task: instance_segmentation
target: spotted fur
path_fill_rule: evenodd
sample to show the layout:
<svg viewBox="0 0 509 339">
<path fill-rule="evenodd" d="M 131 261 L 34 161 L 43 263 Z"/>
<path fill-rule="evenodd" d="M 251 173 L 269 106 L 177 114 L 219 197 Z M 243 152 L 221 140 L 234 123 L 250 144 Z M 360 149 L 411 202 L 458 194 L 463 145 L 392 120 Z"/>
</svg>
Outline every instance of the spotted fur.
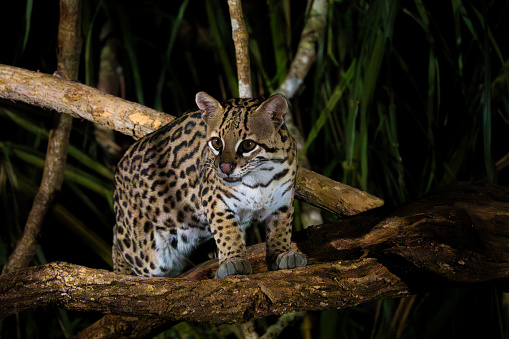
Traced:
<svg viewBox="0 0 509 339">
<path fill-rule="evenodd" d="M 195 98 L 200 111 L 187 113 L 155 132 L 137 141 L 126 153 L 118 165 L 115 177 L 114 207 L 117 221 L 114 230 L 113 258 L 115 272 L 145 276 L 174 276 L 186 266 L 189 254 L 200 242 L 213 236 L 218 249 L 220 264 L 217 277 L 251 273 L 251 267 L 246 257 L 245 230 L 253 221 L 265 221 L 267 238 L 267 263 L 272 270 L 304 266 L 307 260 L 299 253 L 291 251 L 290 242 L 293 213 L 293 198 L 297 163 L 295 143 L 284 124 L 284 117 L 288 109 L 287 100 L 279 94 L 264 101 L 260 99 L 234 99 L 221 104 L 206 93 L 200 91 Z"/>
</svg>

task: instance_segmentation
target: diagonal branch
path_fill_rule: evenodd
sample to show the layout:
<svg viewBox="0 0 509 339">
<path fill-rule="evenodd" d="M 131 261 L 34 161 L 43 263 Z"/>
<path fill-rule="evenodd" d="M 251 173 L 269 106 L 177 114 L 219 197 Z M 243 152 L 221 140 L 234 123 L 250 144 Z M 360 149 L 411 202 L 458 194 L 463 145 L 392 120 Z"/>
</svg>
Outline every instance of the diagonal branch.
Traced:
<svg viewBox="0 0 509 339">
<path fill-rule="evenodd" d="M 44 73 L 30 71 L 25 69 L 0 64 L 0 98 L 17 101 L 71 115 L 76 118 L 80 118 L 103 125 L 127 135 L 139 138 L 159 128 L 174 119 L 174 117 L 135 103 L 104 93 L 99 90 L 77 82 L 60 79 Z"/>
<path fill-rule="evenodd" d="M 25 102 L 31 104 L 65 113 L 101 124 L 107 127 L 135 137 L 140 137 L 161 127 L 175 117 L 154 110 L 141 105 L 106 94 L 94 88 L 75 82 L 71 82 L 47 75 L 10 66 L 0 65 L 0 98 Z M 350 215 L 383 205 L 382 200 L 367 193 L 332 180 L 313 172 L 299 169 L 297 176 L 297 197 L 303 197 L 308 202 L 322 207 L 324 200 L 319 197 L 330 197 L 329 205 L 323 207 L 338 215 Z"/>
<path fill-rule="evenodd" d="M 296 54 L 292 62 L 287 75 L 285 79 L 276 92 L 281 93 L 288 98 L 293 98 L 303 83 L 311 67 L 315 63 L 318 45 L 323 38 L 326 25 L 326 16 L 328 8 L 328 0 L 314 0 L 309 11 L 309 17 L 301 34 L 301 39 L 298 46 Z"/>
</svg>

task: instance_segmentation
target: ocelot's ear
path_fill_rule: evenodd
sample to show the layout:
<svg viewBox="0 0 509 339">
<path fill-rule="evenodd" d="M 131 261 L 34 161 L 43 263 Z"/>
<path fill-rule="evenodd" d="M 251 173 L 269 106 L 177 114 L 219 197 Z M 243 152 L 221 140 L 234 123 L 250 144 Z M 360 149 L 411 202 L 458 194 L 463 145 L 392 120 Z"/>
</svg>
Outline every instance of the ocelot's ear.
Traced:
<svg viewBox="0 0 509 339">
<path fill-rule="evenodd" d="M 281 127 L 284 121 L 284 118 L 288 110 L 288 103 L 285 97 L 281 94 L 277 94 L 272 96 L 266 100 L 257 108 L 257 112 L 266 112 L 268 115 L 274 126 L 276 131 Z"/>
<path fill-rule="evenodd" d="M 218 113 L 220 113 L 223 111 L 223 107 L 221 105 L 218 101 L 208 94 L 204 92 L 198 92 L 195 99 L 197 105 L 202 111 L 202 117 L 206 122 L 212 118 Z"/>
</svg>

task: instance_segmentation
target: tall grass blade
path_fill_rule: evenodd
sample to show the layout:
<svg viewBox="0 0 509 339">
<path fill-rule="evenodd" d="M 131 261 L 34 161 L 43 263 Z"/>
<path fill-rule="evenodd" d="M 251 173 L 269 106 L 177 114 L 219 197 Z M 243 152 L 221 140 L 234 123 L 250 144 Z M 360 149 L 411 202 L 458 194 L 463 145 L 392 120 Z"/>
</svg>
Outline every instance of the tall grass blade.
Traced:
<svg viewBox="0 0 509 339">
<path fill-rule="evenodd" d="M 68 152 L 70 156 L 78 161 L 84 166 L 92 170 L 107 179 L 113 180 L 113 171 L 96 160 L 92 158 L 82 151 L 73 145 L 69 145 Z M 47 140 L 49 133 L 43 128 L 34 124 L 31 120 L 26 118 L 22 115 L 16 114 L 9 110 L 0 108 L 0 112 L 1 112 L 10 118 L 11 120 L 22 128 L 32 133 L 37 136 Z"/>
<path fill-rule="evenodd" d="M 93 29 L 96 22 L 97 15 L 100 13 L 101 6 L 97 5 L 94 13 L 91 18 L 89 22 L 84 22 L 83 26 L 85 34 L 84 59 L 85 73 L 85 84 L 91 86 L 95 86 L 94 76 L 96 76 L 95 71 L 93 56 L 94 44 L 93 46 L 94 38 Z"/>
<path fill-rule="evenodd" d="M 80 239 L 89 246 L 91 250 L 99 256 L 108 266 L 112 267 L 111 248 L 111 244 L 105 241 L 89 228 L 84 223 L 82 220 L 73 214 L 62 205 L 60 203 L 56 203 L 51 210 L 52 216 L 64 225 Z M 20 184 L 19 186 L 21 192 L 28 196 L 35 196 L 36 191 L 36 187 L 29 179 L 22 175 L 18 175 Z"/>
<path fill-rule="evenodd" d="M 486 19 L 486 8 L 483 15 L 484 41 L 483 47 L 484 79 L 482 107 L 483 117 L 483 137 L 484 159 L 486 169 L 488 177 L 488 180 L 492 183 L 496 183 L 494 163 L 492 158 L 491 141 L 492 122 L 491 93 L 491 67 L 490 52 L 491 48 Z"/>
<path fill-rule="evenodd" d="M 300 154 L 305 154 L 310 146 L 316 138 L 328 119 L 331 113 L 334 109 L 341 98 L 344 92 L 352 80 L 354 74 L 355 66 L 355 61 L 349 68 L 345 74 L 343 79 L 340 84 L 338 84 L 329 98 L 324 109 L 312 127 L 307 139 L 304 147 Z"/>
<path fill-rule="evenodd" d="M 164 60 L 160 76 L 156 86 L 154 102 L 154 109 L 161 111 L 164 111 L 162 103 L 164 85 L 166 79 L 167 71 L 171 64 L 170 61 L 178 31 L 183 19 L 185 11 L 190 0 L 185 0 L 181 5 L 178 12 L 173 25 L 172 30 L 164 56 Z"/>
<path fill-rule="evenodd" d="M 31 21 L 33 6 L 33 0 L 26 0 L 25 19 L 25 32 L 23 40 L 22 49 L 22 54 L 25 50 L 26 46 L 28 42 L 31 26 Z"/>
<path fill-rule="evenodd" d="M 135 89 L 136 96 L 137 102 L 143 105 L 145 104 L 143 85 L 142 77 L 138 61 L 137 51 L 136 51 L 134 42 L 136 38 L 132 33 L 131 28 L 135 27 L 129 20 L 129 15 L 124 11 L 122 6 L 119 5 L 115 7 L 119 11 L 118 16 L 121 27 L 122 39 L 124 45 L 124 49 L 126 53 L 130 63 L 131 68 L 131 72 L 133 76 L 133 81 L 132 83 Z"/>
<path fill-rule="evenodd" d="M 65 170 L 65 180 L 69 180 L 89 189 L 103 196 L 107 201 L 111 202 L 112 188 L 110 183 L 107 184 L 99 179 L 86 172 L 68 164 Z M 10 152 L 17 157 L 27 163 L 41 169 L 43 168 L 45 160 L 45 155 L 41 153 L 22 145 L 18 145 L 7 142 L 2 146 L 10 148 Z"/>
<path fill-rule="evenodd" d="M 113 267 L 111 248 L 111 244 L 105 241 L 99 236 L 84 224 L 81 220 L 60 204 L 56 204 L 53 208 L 52 215 L 63 224 L 80 239 L 89 246 L 91 250 L 103 260 L 109 267 Z"/>
<path fill-rule="evenodd" d="M 236 73 L 232 66 L 237 64 L 230 60 L 228 49 L 232 50 L 233 41 L 231 37 L 230 28 L 227 26 L 228 20 L 226 20 L 221 10 L 221 6 L 214 4 L 218 0 L 206 0 L 206 10 L 212 37 L 215 43 L 216 51 L 221 67 L 225 74 L 225 78 L 230 94 L 228 97 L 238 97 L 239 93 Z M 230 41 L 230 49 L 223 41 Z"/>
<path fill-rule="evenodd" d="M 270 25 L 272 33 L 271 36 L 274 54 L 274 60 L 276 67 L 276 73 L 272 81 L 273 84 L 278 84 L 282 83 L 287 72 L 290 62 L 291 56 L 290 50 L 291 40 L 288 34 L 289 24 L 288 20 L 290 19 L 287 1 L 273 0 L 269 0 L 268 3 L 269 9 Z"/>
</svg>

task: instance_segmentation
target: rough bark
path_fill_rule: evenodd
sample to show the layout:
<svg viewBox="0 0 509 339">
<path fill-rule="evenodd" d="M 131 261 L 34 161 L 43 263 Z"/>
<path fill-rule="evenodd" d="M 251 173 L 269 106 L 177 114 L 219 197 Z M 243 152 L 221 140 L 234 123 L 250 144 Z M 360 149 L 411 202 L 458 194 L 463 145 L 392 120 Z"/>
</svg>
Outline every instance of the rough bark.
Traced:
<svg viewBox="0 0 509 339">
<path fill-rule="evenodd" d="M 509 274 L 509 190 L 498 186 L 477 186 L 460 184 L 405 206 L 389 214 L 376 210 L 331 224 L 310 228 L 295 236 L 295 246 L 309 257 L 309 266 L 297 269 L 273 272 L 266 272 L 261 244 L 250 249 L 255 274 L 218 279 L 196 280 L 197 275 L 174 279 L 119 276 L 113 273 L 64 263 L 56 263 L 23 269 L 0 277 L 0 318 L 30 308 L 51 304 L 71 310 L 91 310 L 134 317 L 142 316 L 213 323 L 240 323 L 256 317 L 306 310 L 319 310 L 349 307 L 375 299 L 399 297 L 449 284 L 492 282 L 507 282 Z M 213 266 L 206 265 L 199 270 L 211 278 Z"/>
<path fill-rule="evenodd" d="M 173 119 L 174 117 L 122 99 L 103 93 L 98 90 L 79 83 L 60 79 L 44 74 L 4 65 L 0 65 L 0 98 L 14 100 L 36 105 L 40 107 L 52 109 L 95 122 L 128 135 L 136 137 L 141 137 L 161 127 Z M 382 200 L 367 193 L 334 181 L 310 171 L 299 169 L 297 176 L 298 186 L 296 192 L 298 198 L 303 197 L 307 202 L 321 207 L 325 200 L 319 197 L 328 197 L 333 198 L 333 202 L 328 202 L 325 208 L 338 215 L 349 215 L 383 205 Z M 344 213 L 351 208 L 356 212 Z"/>
<path fill-rule="evenodd" d="M 193 281 L 184 279 L 146 278 L 131 276 L 119 276 L 111 272 L 93 269 L 61 262 L 20 270 L 0 277 L 3 292 L 0 298 L 3 305 L 0 316 L 5 316 L 25 309 L 52 304 L 69 310 L 94 311 L 134 316 L 160 317 L 178 321 L 183 320 L 211 323 L 237 323 L 274 314 L 282 314 L 297 310 L 317 310 L 352 306 L 373 298 L 399 296 L 405 289 L 404 282 L 395 283 L 395 276 L 374 259 L 364 259 L 357 261 L 326 263 L 313 265 L 304 270 L 299 269 L 209 280 Z M 340 276 L 350 276 L 355 278 L 338 281 Z M 354 288 L 358 291 L 354 296 L 347 297 Z"/>
</svg>

